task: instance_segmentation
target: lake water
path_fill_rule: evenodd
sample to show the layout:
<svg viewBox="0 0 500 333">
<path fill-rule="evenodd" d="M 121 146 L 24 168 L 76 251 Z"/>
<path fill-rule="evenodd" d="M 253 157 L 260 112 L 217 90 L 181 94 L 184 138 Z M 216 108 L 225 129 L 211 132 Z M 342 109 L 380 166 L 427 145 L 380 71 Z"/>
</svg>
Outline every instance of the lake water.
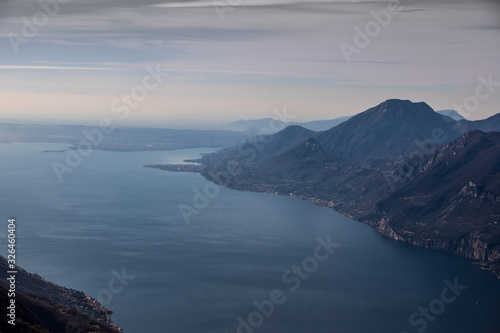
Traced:
<svg viewBox="0 0 500 333">
<path fill-rule="evenodd" d="M 214 190 L 214 185 L 195 173 L 179 173 L 143 168 L 143 164 L 176 163 L 209 151 L 200 149 L 160 152 L 93 152 L 59 182 L 50 164 L 55 161 L 63 163 L 67 153 L 42 153 L 45 149 L 57 150 L 65 147 L 58 144 L 0 144 L 0 210 L 4 228 L 0 228 L 0 253 L 7 254 L 6 234 L 8 217 L 17 217 L 18 265 L 55 283 L 82 291 L 103 301 L 114 313 L 113 320 L 124 328 L 124 332 L 222 333 L 241 332 L 289 333 L 426 332 L 500 332 L 500 281 L 490 272 L 485 271 L 461 258 L 405 245 L 383 238 L 370 227 L 342 216 L 329 209 L 317 207 L 309 202 L 289 197 L 243 192 L 220 188 L 219 193 L 209 192 L 209 202 L 197 202 L 198 209 L 187 225 L 178 208 L 181 203 L 192 206 L 196 190 Z M 341 245 L 330 254 L 318 246 L 318 237 Z M 467 290 L 446 291 L 445 280 L 467 286 Z M 112 278 L 118 273 L 125 273 L 124 286 Z M 429 313 L 412 315 L 413 325 L 408 322 L 413 313 L 430 306 Z M 264 306 L 259 313 L 254 301 Z M 271 310 L 270 298 L 276 301 Z"/>
</svg>

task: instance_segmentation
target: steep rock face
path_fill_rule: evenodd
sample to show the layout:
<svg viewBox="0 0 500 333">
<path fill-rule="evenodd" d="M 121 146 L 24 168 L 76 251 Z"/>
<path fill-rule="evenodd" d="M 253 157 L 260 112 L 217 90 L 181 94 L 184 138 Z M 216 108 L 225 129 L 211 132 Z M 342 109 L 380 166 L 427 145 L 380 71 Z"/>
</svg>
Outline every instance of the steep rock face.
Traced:
<svg viewBox="0 0 500 333">
<path fill-rule="evenodd" d="M 500 132 L 484 133 L 477 130 L 467 133 L 462 137 L 446 145 L 437 151 L 418 168 L 412 181 L 391 196 L 377 203 L 380 220 L 372 223 L 384 233 L 393 232 L 392 238 L 401 237 L 403 241 L 417 245 L 458 254 L 496 270 L 499 264 L 498 257 L 500 246 Z M 390 224 L 390 231 L 385 225 Z"/>
<path fill-rule="evenodd" d="M 462 238 L 456 239 L 449 239 L 444 237 L 440 238 L 423 238 L 417 234 L 404 230 L 394 231 L 390 223 L 390 218 L 383 218 L 377 221 L 365 221 L 376 229 L 382 235 L 395 240 L 400 241 L 417 246 L 433 250 L 450 253 L 466 258 L 479 265 L 494 272 L 500 279 L 500 246 L 492 247 L 481 239 L 480 235 L 473 234 L 469 234 Z"/>
</svg>

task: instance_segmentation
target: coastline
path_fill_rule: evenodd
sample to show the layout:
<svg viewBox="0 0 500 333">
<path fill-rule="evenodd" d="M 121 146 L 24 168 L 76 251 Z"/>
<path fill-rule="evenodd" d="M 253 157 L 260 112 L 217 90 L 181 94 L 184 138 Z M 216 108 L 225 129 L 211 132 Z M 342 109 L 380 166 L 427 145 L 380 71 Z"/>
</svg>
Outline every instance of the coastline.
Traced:
<svg viewBox="0 0 500 333">
<path fill-rule="evenodd" d="M 374 228 L 377 232 L 383 236 L 393 240 L 402 242 L 416 246 L 440 252 L 449 253 L 469 259 L 472 264 L 479 265 L 482 269 L 487 270 L 495 274 L 498 279 L 500 279 L 500 270 L 492 266 L 482 258 L 493 256 L 500 259 L 500 253 L 493 252 L 491 253 L 484 253 L 487 245 L 476 237 L 470 236 L 465 242 L 463 241 L 459 244 L 445 240 L 422 239 L 408 232 L 404 234 L 396 232 L 387 224 L 388 220 L 384 217 L 377 219 L 364 218 L 352 211 L 337 208 L 333 202 L 329 202 L 325 200 L 317 200 L 316 198 L 299 195 L 280 193 L 269 191 L 252 191 L 255 192 L 268 193 L 272 194 L 290 196 L 300 199 L 310 201 L 319 206 L 333 209 L 340 214 L 350 218 L 359 223 L 363 223 L 369 225 Z M 206 177 L 206 180 L 215 181 Z M 242 190 L 238 188 L 231 188 L 237 190 Z"/>
<path fill-rule="evenodd" d="M 500 269 L 498 262 L 500 258 L 500 251 L 488 249 L 487 244 L 482 241 L 476 236 L 471 234 L 467 237 L 459 241 L 445 238 L 439 239 L 426 239 L 405 230 L 395 230 L 390 226 L 388 217 L 379 214 L 375 212 L 370 212 L 358 210 L 353 206 L 349 206 L 318 198 L 313 195 L 279 192 L 273 184 L 255 184 L 249 185 L 243 182 L 232 183 L 228 182 L 224 183 L 220 181 L 209 172 L 209 168 L 205 165 L 168 165 L 143 166 L 164 170 L 179 172 L 194 172 L 199 173 L 206 179 L 220 186 L 224 186 L 233 190 L 289 196 L 309 201 L 318 206 L 333 209 L 341 215 L 351 218 L 357 222 L 367 224 L 374 228 L 377 232 L 383 236 L 393 240 L 428 249 L 440 252 L 448 253 L 468 259 L 472 264 L 479 265 L 482 269 L 490 271 L 500 280 Z"/>
<path fill-rule="evenodd" d="M 381 235 L 393 240 L 440 252 L 449 253 L 469 259 L 472 264 L 479 265 L 482 269 L 487 270 L 495 274 L 498 279 L 500 279 L 500 270 L 484 260 L 481 259 L 492 256 L 496 258 L 500 258 L 500 253 L 494 252 L 488 253 L 484 250 L 487 246 L 484 242 L 471 235 L 467 240 L 457 244 L 444 239 L 442 240 L 423 239 L 416 237 L 410 233 L 399 233 L 392 229 L 388 224 L 388 220 L 384 217 L 377 219 L 364 218 L 355 211 L 346 210 L 336 206 L 334 202 L 319 199 L 305 195 L 296 195 L 292 193 L 281 193 L 274 191 L 268 191 L 264 190 L 258 191 L 252 189 L 233 187 L 218 183 L 213 179 L 206 177 L 202 172 L 201 174 L 204 178 L 217 184 L 239 191 L 247 191 L 295 197 L 302 200 L 307 200 L 318 206 L 323 207 L 330 208 L 342 215 L 350 218 L 359 223 L 363 223 L 371 226 Z"/>
<path fill-rule="evenodd" d="M 112 311 L 104 307 L 96 300 L 80 291 L 60 286 L 44 279 L 38 274 L 28 272 L 21 267 L 15 266 L 17 288 L 15 292 L 16 306 L 19 310 L 18 316 L 19 321 L 16 326 L 22 325 L 26 329 L 34 327 L 42 327 L 50 330 L 65 331 L 69 324 L 77 332 L 83 332 L 89 330 L 98 333 L 122 333 L 123 329 L 111 320 Z M 6 297 L 9 288 L 6 283 L 8 270 L 6 257 L 0 255 L 0 277 L 4 282 L 0 282 L 0 293 Z"/>
</svg>

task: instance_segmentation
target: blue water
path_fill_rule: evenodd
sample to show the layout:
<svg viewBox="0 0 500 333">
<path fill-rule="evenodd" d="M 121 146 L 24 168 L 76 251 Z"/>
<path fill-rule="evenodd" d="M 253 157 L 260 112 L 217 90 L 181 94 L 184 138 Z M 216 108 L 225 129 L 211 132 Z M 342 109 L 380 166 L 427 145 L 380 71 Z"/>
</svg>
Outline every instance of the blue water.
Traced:
<svg viewBox="0 0 500 333">
<path fill-rule="evenodd" d="M 93 152 L 59 182 L 51 166 L 54 161 L 64 163 L 66 153 L 41 153 L 45 149 L 57 150 L 65 147 L 58 144 L 0 144 L 0 218 L 17 217 L 18 265 L 60 285 L 83 291 L 91 296 L 105 301 L 107 307 L 114 311 L 113 320 L 124 328 L 124 332 L 225 333 L 237 332 L 294 333 L 326 332 L 330 333 L 365 332 L 500 332 L 500 282 L 492 273 L 485 271 L 461 258 L 405 245 L 383 238 L 370 227 L 308 202 L 289 197 L 219 188 L 219 193 L 209 192 L 208 202 L 199 202 L 197 213 L 192 215 L 188 225 L 177 207 L 181 204 L 193 206 L 194 190 L 214 189 L 213 185 L 198 174 L 172 172 L 143 168 L 144 164 L 177 163 L 210 151 L 203 149 L 162 152 Z M 453 284 L 454 278 L 468 289 L 459 292 L 448 305 L 439 300 L 447 279 Z M 325 261 L 312 260 L 319 238 L 339 244 Z M 426 319 L 418 314 L 412 327 L 408 318 L 420 308 L 432 305 L 436 314 Z M 264 315 L 258 313 L 254 302 L 269 305 L 273 289 L 276 305 Z M 0 230 L 0 253 L 7 254 L 6 226 Z M 301 275 L 289 272 L 293 265 L 302 266 L 303 261 L 310 273 L 301 268 Z M 124 269 L 127 277 L 121 285 L 113 276 Z M 239 316 L 246 324 L 238 324 Z"/>
</svg>

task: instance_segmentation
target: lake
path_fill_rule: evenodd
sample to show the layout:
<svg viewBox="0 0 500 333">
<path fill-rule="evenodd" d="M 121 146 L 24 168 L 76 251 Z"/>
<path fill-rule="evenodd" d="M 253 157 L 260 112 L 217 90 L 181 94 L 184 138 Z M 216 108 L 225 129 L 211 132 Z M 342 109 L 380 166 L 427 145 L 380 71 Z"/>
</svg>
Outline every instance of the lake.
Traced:
<svg viewBox="0 0 500 333">
<path fill-rule="evenodd" d="M 94 151 L 59 182 L 52 168 L 52 162 L 65 163 L 66 152 L 48 153 L 42 151 L 64 149 L 62 144 L 0 144 L 0 212 L 5 222 L 0 231 L 0 253 L 7 255 L 7 217 L 17 217 L 17 259 L 20 266 L 60 285 L 83 291 L 114 311 L 113 320 L 124 328 L 124 332 L 223 333 L 265 333 L 448 332 L 500 332 L 500 279 L 462 258 L 401 244 L 382 237 L 370 227 L 309 202 L 290 197 L 238 191 L 217 187 L 196 173 L 182 173 L 143 168 L 145 164 L 178 163 L 211 151 L 207 149 L 195 149 L 159 152 L 116 152 Z M 188 225 L 178 206 L 191 207 Z"/>
</svg>

